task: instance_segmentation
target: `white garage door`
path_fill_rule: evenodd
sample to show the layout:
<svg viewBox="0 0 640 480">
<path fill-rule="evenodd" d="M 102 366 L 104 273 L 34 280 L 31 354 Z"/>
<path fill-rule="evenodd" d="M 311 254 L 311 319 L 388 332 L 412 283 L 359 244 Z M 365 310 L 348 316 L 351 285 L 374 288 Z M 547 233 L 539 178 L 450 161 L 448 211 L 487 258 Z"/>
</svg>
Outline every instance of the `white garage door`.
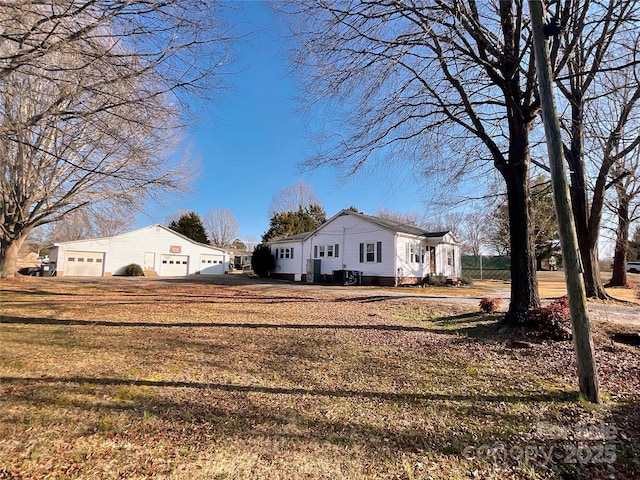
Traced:
<svg viewBox="0 0 640 480">
<path fill-rule="evenodd" d="M 219 274 L 224 274 L 224 259 L 223 255 L 201 254 L 200 273 L 204 275 Z"/>
<path fill-rule="evenodd" d="M 178 255 L 161 255 L 160 276 L 186 276 L 188 273 L 188 256 Z"/>
<path fill-rule="evenodd" d="M 64 276 L 103 276 L 104 252 L 92 252 L 70 251 L 66 253 L 64 272 Z"/>
</svg>

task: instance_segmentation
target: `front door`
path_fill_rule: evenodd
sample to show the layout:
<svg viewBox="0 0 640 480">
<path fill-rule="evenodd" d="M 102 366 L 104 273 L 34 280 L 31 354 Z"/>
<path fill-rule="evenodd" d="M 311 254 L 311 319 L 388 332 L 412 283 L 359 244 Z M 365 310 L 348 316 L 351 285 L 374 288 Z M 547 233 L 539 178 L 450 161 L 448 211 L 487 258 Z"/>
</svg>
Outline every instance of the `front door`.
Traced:
<svg viewBox="0 0 640 480">
<path fill-rule="evenodd" d="M 155 270 L 155 253 L 153 252 L 145 252 L 144 257 L 144 271 L 147 272 L 151 272 Z"/>
<path fill-rule="evenodd" d="M 436 253 L 436 248 L 432 246 L 428 247 L 430 263 L 430 273 L 433 274 L 437 274 L 436 267 L 436 256 L 435 251 Z"/>
</svg>

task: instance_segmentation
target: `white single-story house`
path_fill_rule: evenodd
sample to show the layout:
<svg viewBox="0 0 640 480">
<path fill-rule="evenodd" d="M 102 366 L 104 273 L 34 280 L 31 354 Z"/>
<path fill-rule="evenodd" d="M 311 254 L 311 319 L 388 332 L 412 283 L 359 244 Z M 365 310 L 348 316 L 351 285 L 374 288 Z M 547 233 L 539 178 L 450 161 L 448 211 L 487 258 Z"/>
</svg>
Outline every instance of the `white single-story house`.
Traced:
<svg viewBox="0 0 640 480">
<path fill-rule="evenodd" d="M 229 253 L 221 249 L 196 242 L 189 238 L 162 225 L 157 224 L 129 232 L 109 237 L 55 243 L 49 247 L 50 268 L 59 276 L 100 276 L 123 275 L 126 267 L 133 263 L 141 266 L 146 275 L 173 276 L 184 276 L 194 274 L 223 274 L 229 271 Z"/>
<path fill-rule="evenodd" d="M 460 245 L 451 232 L 430 232 L 413 225 L 401 223 L 348 210 L 342 210 L 312 232 L 300 234 L 269 242 L 271 252 L 275 259 L 275 266 L 271 277 L 312 283 L 326 281 L 337 283 L 356 283 L 364 285 L 394 285 L 422 283 L 426 276 L 439 275 L 449 278 L 461 278 Z"/>
</svg>

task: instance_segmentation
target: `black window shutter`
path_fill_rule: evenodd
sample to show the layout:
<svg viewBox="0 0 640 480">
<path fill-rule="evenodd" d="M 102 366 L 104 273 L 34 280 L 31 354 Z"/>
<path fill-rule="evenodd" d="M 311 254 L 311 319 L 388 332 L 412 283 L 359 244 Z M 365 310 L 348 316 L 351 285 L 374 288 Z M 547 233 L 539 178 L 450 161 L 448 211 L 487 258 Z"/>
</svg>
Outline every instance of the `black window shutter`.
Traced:
<svg viewBox="0 0 640 480">
<path fill-rule="evenodd" d="M 291 259 L 295 258 L 294 257 L 294 249 L 295 248 L 291 247 Z"/>
<path fill-rule="evenodd" d="M 376 249 L 377 247 L 377 263 L 381 263 L 382 261 L 382 242 L 377 242 Z"/>
<path fill-rule="evenodd" d="M 364 243 L 360 243 L 360 247 L 359 254 L 360 263 L 364 263 Z"/>
<path fill-rule="evenodd" d="M 334 255 L 335 257 L 339 257 L 339 244 L 335 244 L 334 251 Z"/>
<path fill-rule="evenodd" d="M 318 258 L 318 249 L 317 245 L 315 246 L 314 247 L 314 258 Z"/>
</svg>

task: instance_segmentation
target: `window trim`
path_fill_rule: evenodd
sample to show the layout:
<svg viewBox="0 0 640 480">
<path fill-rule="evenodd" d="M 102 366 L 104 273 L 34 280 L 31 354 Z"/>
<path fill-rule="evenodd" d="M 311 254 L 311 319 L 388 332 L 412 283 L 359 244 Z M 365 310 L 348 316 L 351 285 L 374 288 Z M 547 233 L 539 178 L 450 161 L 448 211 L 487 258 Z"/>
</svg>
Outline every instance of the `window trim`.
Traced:
<svg viewBox="0 0 640 480">
<path fill-rule="evenodd" d="M 360 242 L 360 263 L 382 263 L 382 242 L 380 241 L 372 242 Z"/>
</svg>

